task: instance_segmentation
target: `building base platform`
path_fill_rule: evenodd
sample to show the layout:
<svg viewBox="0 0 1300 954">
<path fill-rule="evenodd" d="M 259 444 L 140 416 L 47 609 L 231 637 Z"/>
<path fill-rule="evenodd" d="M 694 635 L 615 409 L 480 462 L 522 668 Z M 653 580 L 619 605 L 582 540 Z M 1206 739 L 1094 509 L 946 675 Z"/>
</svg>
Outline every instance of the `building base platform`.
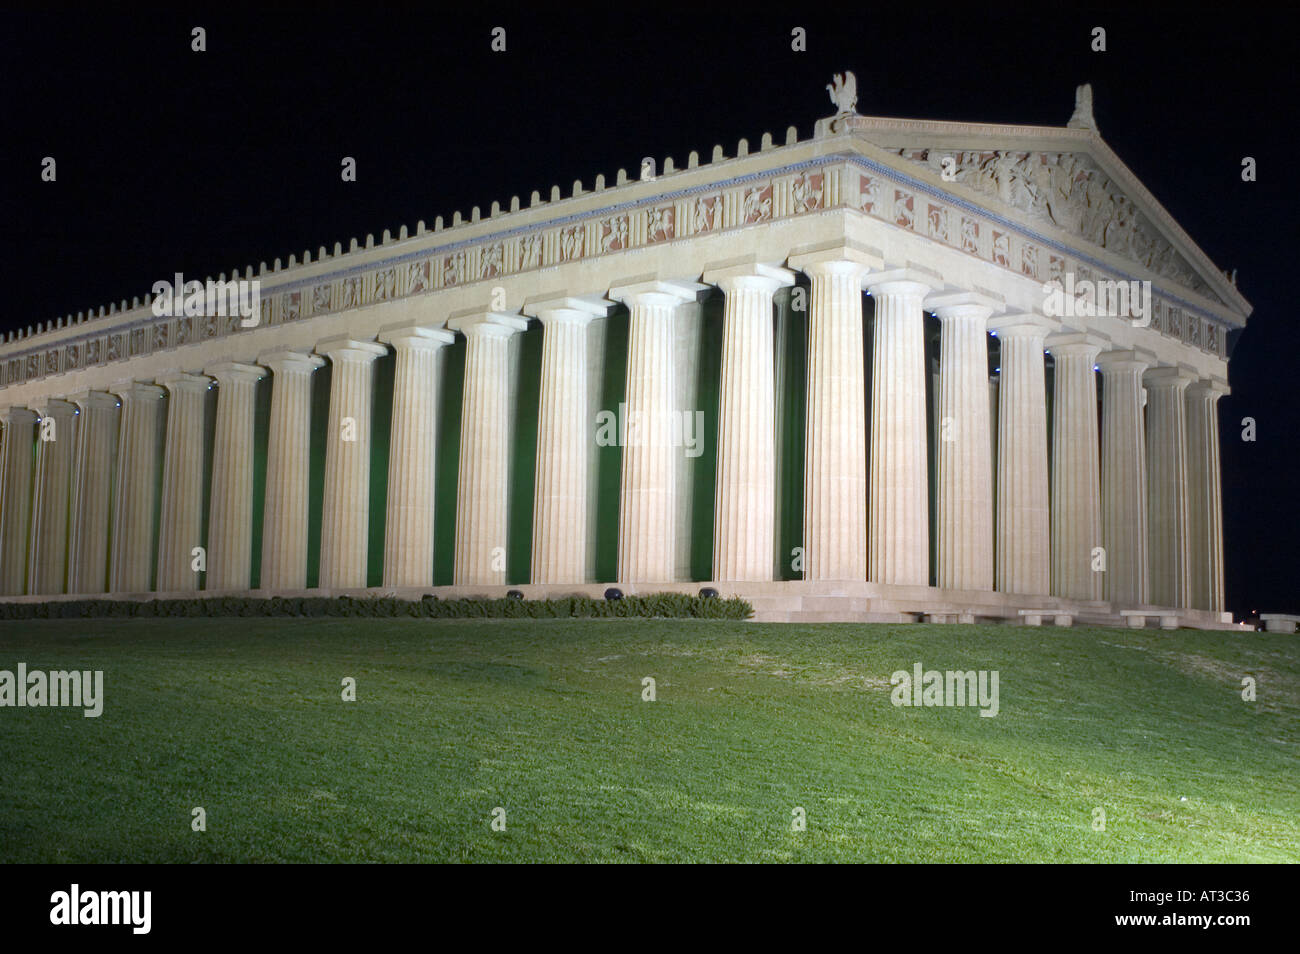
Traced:
<svg viewBox="0 0 1300 954">
<path fill-rule="evenodd" d="M 441 599 L 506 597 L 511 590 L 521 592 L 526 599 L 552 599 L 578 595 L 601 599 L 608 588 L 615 586 L 628 596 L 669 592 L 695 595 L 710 586 L 722 597 L 741 597 L 753 605 L 755 623 L 1000 623 L 1065 627 L 1078 625 L 1136 628 L 1182 628 L 1252 632 L 1252 626 L 1233 622 L 1231 614 L 1204 610 L 1133 605 L 986 591 L 966 591 L 848 581 L 777 581 L 773 582 L 703 582 L 468 585 L 334 589 L 151 592 L 83 595 L 35 595 L 2 597 L 10 602 L 39 602 L 90 599 L 150 600 L 155 599 L 199 599 L 225 596 L 272 597 L 392 597 L 417 601 L 427 594 Z"/>
</svg>

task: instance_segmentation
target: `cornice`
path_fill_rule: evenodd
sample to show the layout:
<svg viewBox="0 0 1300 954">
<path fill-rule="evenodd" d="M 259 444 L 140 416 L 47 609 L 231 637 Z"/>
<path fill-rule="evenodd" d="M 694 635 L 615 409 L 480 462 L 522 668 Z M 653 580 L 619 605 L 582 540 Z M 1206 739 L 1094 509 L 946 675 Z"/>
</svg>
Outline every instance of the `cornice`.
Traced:
<svg viewBox="0 0 1300 954">
<path fill-rule="evenodd" d="M 268 324 L 310 320 L 318 314 L 335 316 L 354 308 L 480 283 L 510 280 L 543 269 L 749 227 L 759 227 L 802 214 L 852 211 L 863 214 L 856 204 L 857 173 L 865 173 L 970 214 L 1100 271 L 1099 276 L 1119 280 L 1151 280 L 1156 294 L 1187 313 L 1229 327 L 1235 323 L 1231 310 L 1150 275 L 1138 274 L 1064 236 L 1054 236 L 996 208 L 981 195 L 957 182 L 947 189 L 926 181 L 911 162 L 857 136 L 857 126 L 845 132 L 726 158 L 718 147 L 713 162 L 537 205 L 381 243 L 344 254 L 257 274 Z M 14 361 L 37 362 L 36 374 L 20 376 L 23 382 L 90 367 L 90 362 L 45 371 L 52 350 L 109 346 L 116 337 L 124 354 L 108 360 L 101 354 L 95 364 L 179 348 L 238 333 L 238 318 L 193 317 L 187 339 L 178 340 L 184 318 L 159 318 L 147 305 L 0 345 L 0 381 L 18 383 L 9 373 Z M 985 127 L 974 124 L 891 120 L 892 127 L 920 131 L 996 130 L 1001 137 L 1018 130 L 1081 143 L 1102 142 L 1092 131 L 1046 127 Z M 488 247 L 517 256 L 519 240 L 536 242 L 536 262 L 511 261 L 509 270 L 484 273 L 480 254 Z M 564 229 L 581 230 L 581 251 L 571 257 L 544 259 Z M 481 270 L 450 283 L 433 272 L 461 253 Z M 589 247 L 594 236 L 619 218 L 628 235 L 609 248 Z M 710 226 L 700 229 L 681 220 L 693 203 L 713 201 Z M 319 312 L 304 303 L 306 297 L 328 285 L 342 304 Z M 670 231 L 659 237 L 643 235 L 655 211 L 674 212 Z M 756 195 L 768 210 L 748 219 L 745 204 Z M 423 286 L 411 287 L 411 275 L 398 274 L 400 269 L 425 269 Z M 378 296 L 378 274 L 392 270 L 384 280 L 396 290 Z M 339 289 L 354 282 L 356 298 L 348 304 Z M 298 294 L 300 314 L 279 313 Z M 133 350 L 141 334 L 148 344 L 142 352 Z M 151 341 L 166 324 L 161 345 Z M 227 323 L 208 334 L 208 322 Z M 868 125 L 887 121 L 859 116 Z"/>
<path fill-rule="evenodd" d="M 1021 125 L 1007 125 L 858 116 L 850 118 L 834 138 L 855 138 L 882 149 L 894 146 L 962 150 L 979 146 L 1012 152 L 1033 151 L 1067 151 L 1084 153 L 1091 158 L 1156 227 L 1230 309 L 1240 314 L 1242 325 L 1254 308 L 1098 133 L 1091 129 Z M 950 183 L 952 192 L 974 198 L 980 194 L 961 182 Z"/>
</svg>

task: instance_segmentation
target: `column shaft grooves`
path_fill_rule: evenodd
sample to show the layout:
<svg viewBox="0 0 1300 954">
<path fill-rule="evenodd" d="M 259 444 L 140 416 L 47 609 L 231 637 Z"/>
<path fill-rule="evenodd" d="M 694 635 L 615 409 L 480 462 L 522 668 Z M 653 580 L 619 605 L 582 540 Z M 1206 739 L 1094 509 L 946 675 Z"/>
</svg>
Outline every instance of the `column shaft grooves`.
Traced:
<svg viewBox="0 0 1300 954">
<path fill-rule="evenodd" d="M 3 412 L 3 446 L 0 450 L 0 464 L 4 468 L 0 478 L 0 591 L 6 595 L 22 595 L 26 589 L 35 450 L 36 415 L 27 408 L 9 408 Z"/>
<path fill-rule="evenodd" d="M 204 406 L 208 379 L 192 375 L 177 375 L 160 381 L 169 389 L 164 468 L 159 528 L 157 588 L 160 592 L 196 590 L 199 585 L 199 575 L 193 568 L 193 548 L 204 545 L 202 530 L 203 479 L 205 472 L 204 447 Z"/>
<path fill-rule="evenodd" d="M 72 480 L 77 423 L 74 404 L 54 399 L 45 405 L 44 414 L 38 426 L 37 452 L 34 481 L 28 587 L 28 593 L 49 595 L 65 593 Z"/>
<path fill-rule="evenodd" d="M 319 357 L 289 352 L 278 352 L 259 359 L 273 373 L 268 443 L 260 587 L 269 590 L 292 590 L 306 588 L 308 548 L 311 411 L 312 371 L 324 363 Z"/>
<path fill-rule="evenodd" d="M 1093 549 L 1102 546 L 1099 444 L 1095 363 L 1098 347 L 1085 343 L 1052 344 L 1055 363 L 1054 384 L 1053 471 L 1051 511 L 1052 529 L 1052 593 L 1077 600 L 1101 600 L 1103 573 L 1093 569 Z"/>
<path fill-rule="evenodd" d="M 76 439 L 69 549 L 68 593 L 96 594 L 106 592 L 108 584 L 108 549 L 120 412 L 117 399 L 108 394 L 92 392 L 76 398 L 80 411 Z"/>
<path fill-rule="evenodd" d="M 207 370 L 217 379 L 219 385 L 215 429 L 209 525 L 208 565 L 206 584 L 207 590 L 246 590 L 251 586 L 254 476 L 253 462 L 256 388 L 264 372 L 255 366 L 224 364 Z"/>
<path fill-rule="evenodd" d="M 166 406 L 163 388 L 136 383 L 117 392 L 122 401 L 110 545 L 110 593 L 142 593 L 151 590 L 156 542 L 155 504 L 158 488 L 158 468 L 162 450 Z"/>
<path fill-rule="evenodd" d="M 626 435 L 622 456 L 618 580 L 627 583 L 673 580 L 674 574 L 675 532 L 675 472 L 671 434 L 671 417 L 673 410 L 673 330 L 675 301 L 666 296 L 646 294 L 632 300 L 628 350 L 626 404 Z"/>
<path fill-rule="evenodd" d="M 467 338 L 462 409 L 456 521 L 454 582 L 458 584 L 503 584 L 506 579 L 510 461 L 510 335 L 526 327 L 522 319 L 483 315 L 453 323 Z"/>
<path fill-rule="evenodd" d="M 1147 603 L 1149 599 L 1149 565 L 1146 452 L 1142 375 L 1147 363 L 1126 352 L 1109 352 L 1099 357 L 1103 379 L 1102 435 L 1102 530 L 1106 561 L 1103 595 L 1116 609 L 1129 608 Z"/>
<path fill-rule="evenodd" d="M 929 530 L 925 387 L 924 333 L 922 301 L 926 288 L 917 282 L 888 282 L 875 288 L 875 324 L 873 357 L 869 523 L 870 564 L 869 575 L 874 582 L 926 586 L 929 582 Z"/>
<path fill-rule="evenodd" d="M 808 265 L 804 270 L 811 281 L 805 467 L 805 501 L 804 524 L 805 578 L 809 580 L 866 580 L 867 570 L 867 472 L 864 347 L 861 281 L 865 268 L 855 263 L 842 261 Z"/>
<path fill-rule="evenodd" d="M 941 310 L 941 335 L 937 493 L 938 540 L 936 577 L 939 588 L 990 591 L 993 587 L 993 495 L 986 320 L 990 310 L 974 305 Z"/>
<path fill-rule="evenodd" d="M 1187 389 L 1187 422 L 1189 475 L 1190 563 L 1191 607 L 1220 613 L 1224 611 L 1223 529 L 1222 512 L 1219 434 L 1217 404 L 1223 390 L 1204 380 Z"/>
<path fill-rule="evenodd" d="M 450 333 L 420 328 L 410 328 L 384 335 L 383 340 L 393 345 L 396 353 L 385 528 L 384 585 L 394 587 L 428 587 L 433 584 L 435 494 L 435 453 L 437 434 L 437 351 L 452 339 Z"/>
<path fill-rule="evenodd" d="M 541 313 L 544 329 L 540 393 L 531 572 L 532 583 L 575 583 L 584 581 L 587 567 L 589 449 L 592 442 L 587 429 L 587 332 L 590 316 L 577 311 L 558 310 Z"/>
<path fill-rule="evenodd" d="M 1019 326 L 1001 329 L 1001 366 L 999 392 L 996 585 L 1003 592 L 1040 595 L 1049 594 L 1051 569 L 1044 341 L 1042 328 Z"/>
<path fill-rule="evenodd" d="M 1188 471 L 1185 392 L 1190 379 L 1185 373 L 1173 368 L 1158 368 L 1147 372 L 1148 420 L 1147 450 L 1150 551 L 1150 599 L 1154 605 L 1166 607 L 1190 607 L 1189 524 Z"/>
<path fill-rule="evenodd" d="M 793 273 L 764 267 L 731 270 L 719 282 L 725 293 L 714 541 L 713 576 L 718 581 L 764 581 L 772 579 L 775 549 L 776 478 L 773 296 L 777 289 L 793 282 Z"/>
</svg>

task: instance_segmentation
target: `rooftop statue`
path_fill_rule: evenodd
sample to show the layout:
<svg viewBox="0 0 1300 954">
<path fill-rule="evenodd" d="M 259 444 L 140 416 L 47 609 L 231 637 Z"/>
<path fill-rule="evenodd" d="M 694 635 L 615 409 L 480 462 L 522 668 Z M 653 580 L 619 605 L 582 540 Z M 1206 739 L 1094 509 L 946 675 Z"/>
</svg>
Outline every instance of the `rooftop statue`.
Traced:
<svg viewBox="0 0 1300 954">
<path fill-rule="evenodd" d="M 834 74 L 832 83 L 826 86 L 832 101 L 836 106 L 838 116 L 850 115 L 856 112 L 857 99 L 856 78 L 853 72 L 847 71 L 842 74 Z"/>
<path fill-rule="evenodd" d="M 1074 112 L 1067 124 L 1068 128 L 1076 128 L 1096 131 L 1096 125 L 1093 113 L 1093 107 L 1092 92 L 1090 84 L 1084 84 L 1076 87 L 1075 108 Z"/>
</svg>

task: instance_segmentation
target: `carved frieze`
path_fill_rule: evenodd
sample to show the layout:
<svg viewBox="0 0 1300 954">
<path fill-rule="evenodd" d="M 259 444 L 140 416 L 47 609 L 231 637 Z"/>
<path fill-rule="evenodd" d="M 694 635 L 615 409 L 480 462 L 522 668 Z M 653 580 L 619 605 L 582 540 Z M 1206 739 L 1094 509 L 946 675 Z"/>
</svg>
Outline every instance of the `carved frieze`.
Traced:
<svg viewBox="0 0 1300 954">
<path fill-rule="evenodd" d="M 1090 157 L 1083 154 L 991 151 L 957 151 L 933 149 L 899 149 L 899 156 L 927 167 L 947 181 L 955 181 L 1094 244 L 1140 264 L 1159 275 L 1199 293 L 1216 298 L 1198 274 Z"/>
<path fill-rule="evenodd" d="M 657 199 L 635 208 L 599 211 L 511 235 L 423 253 L 421 258 L 380 261 L 361 273 L 326 275 L 267 290 L 262 300 L 261 326 L 293 321 L 605 254 L 846 206 L 1003 268 L 1043 282 L 1073 272 L 1076 278 L 1091 277 L 1091 270 L 1067 251 L 1043 247 L 1028 234 L 939 195 L 932 196 L 885 171 L 858 169 L 840 157 L 763 177 L 747 177 L 730 187 L 684 192 L 670 201 Z M 1155 270 L 1208 294 L 1208 289 L 1095 166 L 1072 155 L 969 153 L 954 154 L 957 180 L 1100 245 L 1153 263 Z M 39 345 L 8 360 L 7 384 L 200 342 L 245 331 L 237 315 L 146 319 L 130 328 L 89 335 L 51 350 Z M 1161 331 L 1214 354 L 1221 354 L 1225 340 L 1220 325 L 1184 311 L 1176 327 Z M 942 153 L 912 150 L 902 155 L 942 172 Z"/>
</svg>

